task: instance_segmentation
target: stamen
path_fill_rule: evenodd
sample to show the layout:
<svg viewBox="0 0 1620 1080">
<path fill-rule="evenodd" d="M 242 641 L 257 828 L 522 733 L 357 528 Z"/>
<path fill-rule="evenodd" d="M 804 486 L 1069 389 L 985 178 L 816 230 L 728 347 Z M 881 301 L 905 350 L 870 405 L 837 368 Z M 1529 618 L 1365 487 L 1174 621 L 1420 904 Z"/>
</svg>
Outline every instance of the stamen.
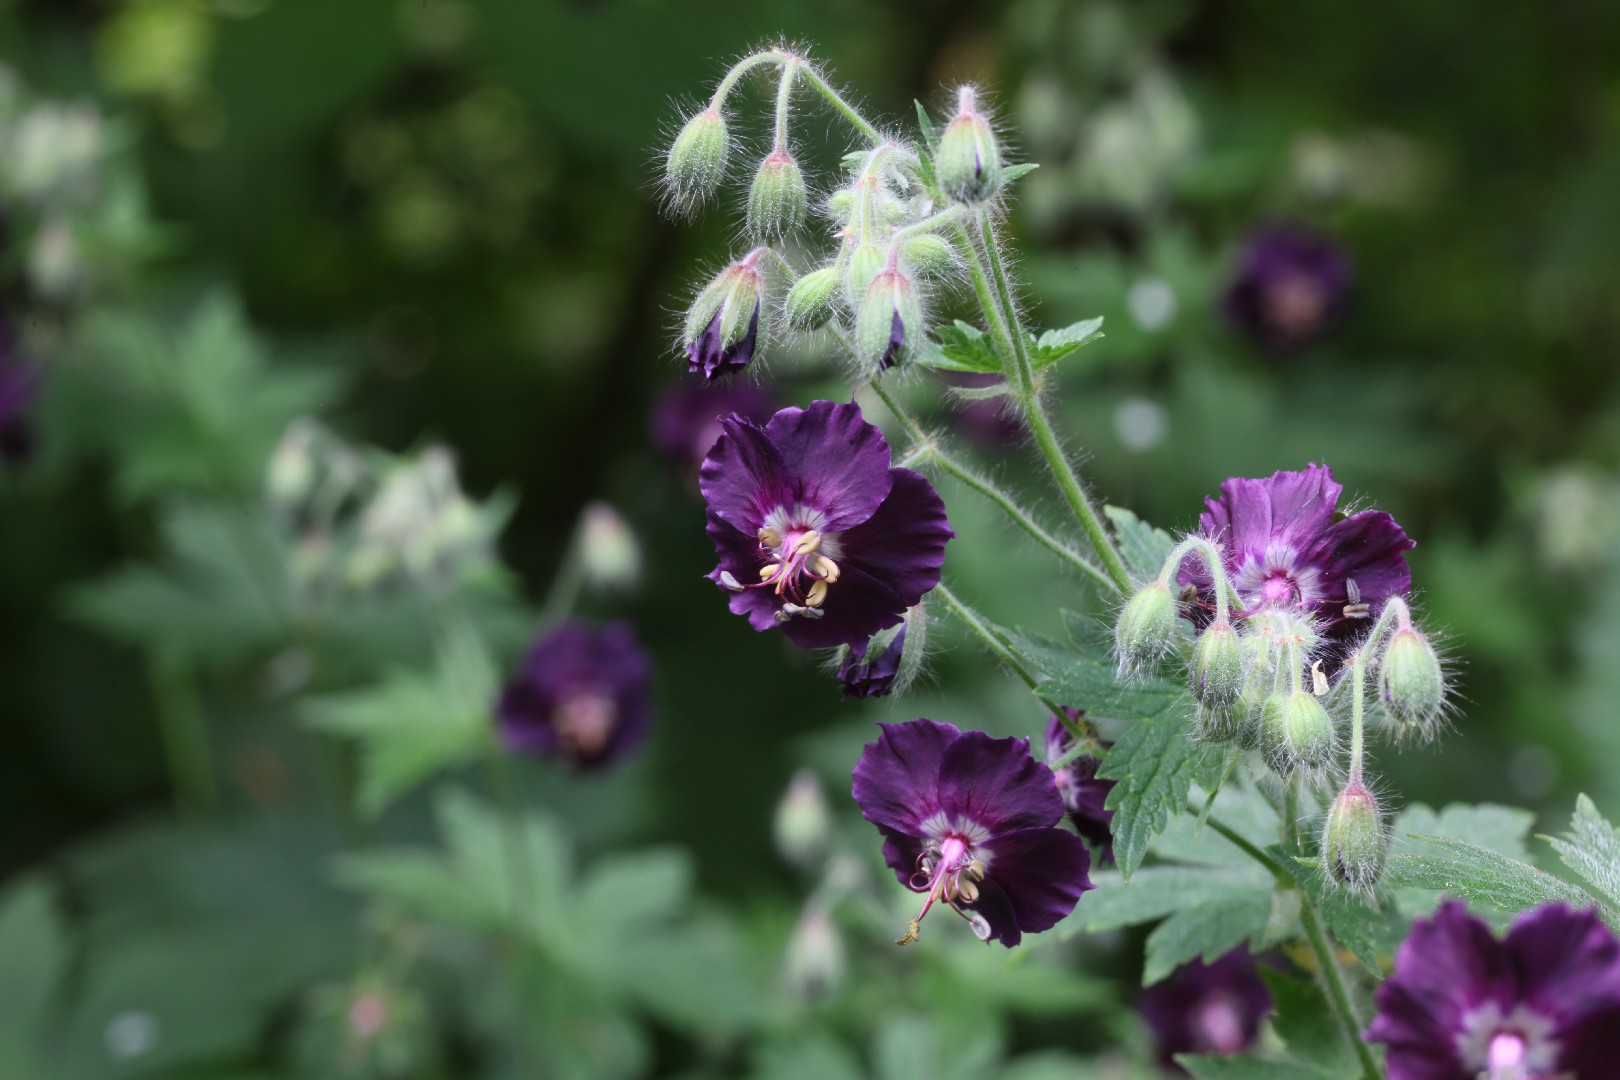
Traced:
<svg viewBox="0 0 1620 1080">
<path fill-rule="evenodd" d="M 979 891 L 977 885 L 971 880 L 963 880 L 959 878 L 955 884 L 956 897 L 967 903 L 973 903 L 978 899 Z"/>
<path fill-rule="evenodd" d="M 719 579 L 721 585 L 728 590 L 735 592 L 743 591 L 744 588 L 730 572 L 726 571 L 721 571 Z"/>
<path fill-rule="evenodd" d="M 1322 669 L 1322 660 L 1317 660 L 1312 664 L 1311 671 L 1313 682 L 1313 692 L 1315 696 L 1320 697 L 1325 696 L 1330 690 L 1329 680 Z"/>
<path fill-rule="evenodd" d="M 762 580 L 769 580 L 775 576 L 780 569 L 780 564 L 776 563 L 771 563 L 761 568 L 759 575 Z"/>
<path fill-rule="evenodd" d="M 819 531 L 811 529 L 800 536 L 794 544 L 792 554 L 796 556 L 804 556 L 815 552 L 819 549 L 821 538 Z"/>
<path fill-rule="evenodd" d="M 808 564 L 812 573 L 829 583 L 835 583 L 839 578 L 841 571 L 835 562 L 824 555 L 817 554 Z"/>
<path fill-rule="evenodd" d="M 817 580 L 811 586 L 806 597 L 806 604 L 813 608 L 819 608 L 825 600 L 828 590 L 828 583 L 824 580 Z"/>
<path fill-rule="evenodd" d="M 773 549 L 781 547 L 782 539 L 780 532 L 775 528 L 767 526 L 759 530 L 757 536 L 759 543 L 764 547 Z"/>
</svg>

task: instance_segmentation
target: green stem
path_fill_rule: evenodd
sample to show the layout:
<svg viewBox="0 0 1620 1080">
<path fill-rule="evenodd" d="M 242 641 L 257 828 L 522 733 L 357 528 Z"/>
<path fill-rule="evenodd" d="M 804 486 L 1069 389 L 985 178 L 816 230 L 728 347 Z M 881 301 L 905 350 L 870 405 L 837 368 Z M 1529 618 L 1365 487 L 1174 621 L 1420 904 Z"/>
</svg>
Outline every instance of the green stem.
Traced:
<svg viewBox="0 0 1620 1080">
<path fill-rule="evenodd" d="M 1357 1055 L 1365 1080 L 1381 1080 L 1381 1072 L 1370 1046 L 1361 1037 L 1363 1025 L 1353 1003 L 1341 968 L 1315 908 L 1310 899 L 1302 890 L 1300 920 L 1307 940 L 1318 962 L 1331 1005 L 1345 1036 Z"/>
<path fill-rule="evenodd" d="M 719 112 L 723 106 L 725 99 L 740 79 L 756 67 L 771 63 L 786 63 L 790 58 L 785 54 L 777 50 L 768 50 L 745 58 L 730 69 L 718 84 L 709 106 L 712 111 Z"/>
<path fill-rule="evenodd" d="M 1038 678 L 979 615 L 964 603 L 941 582 L 933 590 L 954 614 L 987 645 L 994 654 L 1011 668 L 1015 674 L 1033 690 L 1040 686 Z M 1052 712 L 1060 716 L 1064 715 L 1060 706 L 1047 698 L 1039 697 L 1040 701 Z"/>
<path fill-rule="evenodd" d="M 1365 681 L 1366 653 L 1360 649 L 1350 659 L 1352 686 L 1352 739 L 1348 780 L 1351 785 L 1361 784 L 1363 775 L 1364 743 Z"/>
<path fill-rule="evenodd" d="M 866 139 L 875 144 L 883 143 L 884 139 L 880 131 L 863 117 L 813 66 L 805 63 L 802 67 L 803 78 L 819 93 Z"/>
<path fill-rule="evenodd" d="M 147 651 L 147 666 L 177 810 L 183 816 L 201 816 L 214 808 L 217 802 L 217 788 L 211 765 L 206 720 L 197 689 L 194 673 L 188 661 L 175 650 L 160 647 Z"/>
<path fill-rule="evenodd" d="M 987 261 L 995 295 L 987 296 L 988 286 L 982 269 L 975 274 L 975 286 L 993 330 L 1002 341 L 1004 354 L 1013 362 L 1018 398 L 1025 419 L 1059 487 L 1099 557 L 1114 586 L 1123 594 L 1131 591 L 1131 576 L 1059 443 L 1039 397 L 1033 369 L 995 231 L 986 212 L 978 212 L 983 258 Z"/>
<path fill-rule="evenodd" d="M 1045 529 L 1007 493 L 948 453 L 895 398 L 884 386 L 874 380 L 870 385 L 874 393 L 906 427 L 913 441 L 913 449 L 898 463 L 903 466 L 932 463 L 1001 509 L 1010 520 L 1043 546 L 1070 565 L 1096 579 L 1106 588 L 1112 588 L 1113 583 L 1103 571 Z"/>
<path fill-rule="evenodd" d="M 774 150 L 785 153 L 788 149 L 787 137 L 791 96 L 793 85 L 802 68 L 801 63 L 787 62 L 782 65 L 782 72 L 777 96 L 775 115 Z"/>
</svg>

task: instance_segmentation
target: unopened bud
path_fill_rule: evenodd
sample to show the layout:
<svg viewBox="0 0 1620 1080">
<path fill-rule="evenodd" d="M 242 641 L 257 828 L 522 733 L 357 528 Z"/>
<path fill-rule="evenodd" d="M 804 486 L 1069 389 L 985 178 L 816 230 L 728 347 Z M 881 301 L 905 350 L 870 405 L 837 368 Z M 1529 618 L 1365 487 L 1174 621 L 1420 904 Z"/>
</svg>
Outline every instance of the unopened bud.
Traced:
<svg viewBox="0 0 1620 1080">
<path fill-rule="evenodd" d="M 985 117 L 976 110 L 976 90 L 965 86 L 959 93 L 959 112 L 948 124 L 941 138 L 936 158 L 936 174 L 941 188 L 948 197 L 958 202 L 979 203 L 992 198 L 1002 185 L 1002 171 L 1000 150 L 994 133 Z"/>
<path fill-rule="evenodd" d="M 690 374 L 701 374 L 710 379 L 743 370 L 752 359 L 757 341 L 763 282 L 755 261 L 765 249 L 759 249 L 725 269 L 701 291 L 688 311 L 684 336 Z"/>
<path fill-rule="evenodd" d="M 1191 689 L 1201 706 L 1211 709 L 1225 709 L 1236 703 L 1242 692 L 1244 681 L 1244 664 L 1243 649 L 1237 633 L 1227 620 L 1219 619 L 1207 628 L 1200 637 L 1195 648 L 1192 668 Z"/>
<path fill-rule="evenodd" d="M 873 279 L 858 310 L 856 326 L 856 344 L 859 358 L 869 370 L 885 370 L 895 366 L 911 351 L 922 332 L 921 306 L 914 284 L 901 271 L 891 268 L 882 271 Z"/>
<path fill-rule="evenodd" d="M 716 109 L 706 109 L 689 119 L 671 146 L 666 163 L 666 179 L 669 185 L 672 203 L 678 210 L 688 211 L 711 198 L 723 180 L 729 146 L 729 137 L 725 121 Z"/>
<path fill-rule="evenodd" d="M 816 998 L 835 988 L 844 977 L 845 957 L 842 937 L 836 926 L 825 912 L 808 908 L 801 917 L 790 940 L 784 965 L 784 978 L 790 990 L 800 998 Z"/>
<path fill-rule="evenodd" d="M 622 590 L 634 588 L 640 578 L 641 554 L 635 535 L 623 517 L 608 503 L 594 502 L 586 506 L 581 518 L 578 538 L 580 565 L 587 585 L 603 590 Z"/>
<path fill-rule="evenodd" d="M 296 515 L 313 490 L 316 472 L 313 446 L 318 430 L 314 423 L 304 418 L 298 418 L 291 423 L 273 452 L 266 473 L 266 494 L 272 509 L 279 515 L 289 518 Z"/>
<path fill-rule="evenodd" d="M 1169 651 L 1177 620 L 1177 606 L 1175 598 L 1165 584 L 1155 581 L 1140 589 L 1125 605 L 1115 626 L 1115 647 L 1121 670 L 1137 670 L 1150 665 Z"/>
<path fill-rule="evenodd" d="M 784 303 L 784 312 L 789 328 L 798 331 L 813 330 L 825 324 L 833 316 L 834 300 L 838 285 L 838 272 L 832 267 L 825 267 L 806 274 L 792 286 Z"/>
<path fill-rule="evenodd" d="M 769 238 L 779 237 L 795 231 L 805 220 L 807 205 L 807 190 L 802 170 L 794 158 L 784 150 L 778 149 L 769 154 L 762 162 L 751 186 L 747 214 L 747 225 L 756 237 Z"/>
<path fill-rule="evenodd" d="M 1369 892 L 1382 874 L 1386 860 L 1388 841 L 1376 797 L 1355 778 L 1336 797 L 1326 820 L 1321 845 L 1323 867 L 1330 881 L 1359 892 Z"/>
<path fill-rule="evenodd" d="M 847 647 L 840 653 L 840 663 L 836 673 L 846 698 L 862 699 L 904 693 L 920 672 L 925 651 L 927 621 L 923 606 L 917 605 L 908 610 L 902 622 L 896 627 L 878 632 L 857 652 L 855 647 Z"/>
<path fill-rule="evenodd" d="M 1383 653 L 1380 677 L 1382 698 L 1392 721 L 1401 731 L 1427 735 L 1432 733 L 1444 707 L 1445 683 L 1442 667 L 1437 654 L 1426 636 L 1409 626 L 1396 631 Z"/>
<path fill-rule="evenodd" d="M 886 257 L 882 248 L 873 243 L 861 243 L 854 249 L 849 262 L 844 283 L 846 300 L 852 308 L 858 308 L 866 296 L 870 285 L 885 267 Z"/>
<path fill-rule="evenodd" d="M 1286 775 L 1297 770 L 1318 771 L 1328 768 L 1332 763 L 1335 744 L 1333 720 L 1315 696 L 1304 689 L 1295 692 L 1273 695 L 1262 706 L 1262 741 L 1268 760 L 1275 770 Z"/>
<path fill-rule="evenodd" d="M 921 274 L 931 277 L 943 276 L 951 270 L 955 261 L 954 254 L 950 244 L 940 237 L 932 234 L 924 234 L 905 241 L 902 248 L 902 257 Z"/>
<path fill-rule="evenodd" d="M 787 862 L 804 867 L 824 853 L 831 834 L 831 822 L 828 808 L 818 780 L 811 770 L 801 770 L 794 775 L 776 808 L 773 826 L 773 834 L 777 850 Z"/>
</svg>

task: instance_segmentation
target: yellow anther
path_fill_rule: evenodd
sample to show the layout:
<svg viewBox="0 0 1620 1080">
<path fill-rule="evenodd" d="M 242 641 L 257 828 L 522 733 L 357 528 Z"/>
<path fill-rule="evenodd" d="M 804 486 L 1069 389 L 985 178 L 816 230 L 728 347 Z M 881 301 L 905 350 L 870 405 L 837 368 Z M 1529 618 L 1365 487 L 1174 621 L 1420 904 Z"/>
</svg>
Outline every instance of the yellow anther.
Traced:
<svg viewBox="0 0 1620 1080">
<path fill-rule="evenodd" d="M 958 897 L 965 902 L 971 903 L 977 900 L 979 893 L 977 885 L 971 880 L 959 878 L 956 883 L 955 890 Z"/>
<path fill-rule="evenodd" d="M 811 572 L 829 583 L 834 583 L 839 579 L 840 571 L 836 563 L 824 555 L 817 555 L 809 564 Z"/>
<path fill-rule="evenodd" d="M 826 581 L 815 581 L 807 592 L 806 603 L 809 607 L 820 607 L 825 600 L 828 590 L 828 585 Z"/>
<path fill-rule="evenodd" d="M 792 554 L 800 556 L 804 556 L 817 551 L 820 545 L 821 539 L 820 533 L 816 530 L 812 529 L 800 536 L 796 542 Z"/>
<path fill-rule="evenodd" d="M 768 548 L 774 549 L 779 547 L 782 541 L 780 532 L 774 528 L 766 526 L 761 528 L 758 532 L 757 537 L 760 544 Z"/>
<path fill-rule="evenodd" d="M 759 575 L 762 580 L 769 580 L 775 576 L 780 568 L 780 564 L 772 563 L 761 568 Z"/>
<path fill-rule="evenodd" d="M 966 874 L 974 881 L 984 880 L 985 874 L 985 867 L 982 861 L 976 859 L 971 861 L 965 869 Z"/>
</svg>

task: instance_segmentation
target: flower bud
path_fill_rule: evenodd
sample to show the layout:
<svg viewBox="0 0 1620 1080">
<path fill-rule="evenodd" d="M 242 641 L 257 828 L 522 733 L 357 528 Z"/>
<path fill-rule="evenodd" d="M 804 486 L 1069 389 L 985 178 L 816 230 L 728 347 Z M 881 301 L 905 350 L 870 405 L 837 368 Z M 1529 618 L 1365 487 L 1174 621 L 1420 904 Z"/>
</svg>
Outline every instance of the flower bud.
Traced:
<svg viewBox="0 0 1620 1080">
<path fill-rule="evenodd" d="M 693 208 L 711 198 L 723 180 L 729 146 L 729 136 L 725 122 L 717 110 L 711 108 L 698 113 L 686 123 L 672 145 L 666 161 L 666 178 L 674 206 L 683 211 Z"/>
<path fill-rule="evenodd" d="M 797 229 L 805 220 L 807 204 L 807 190 L 802 170 L 794 158 L 784 150 L 778 149 L 769 154 L 762 162 L 751 186 L 747 212 L 747 224 L 751 233 L 762 238 L 780 237 Z"/>
<path fill-rule="evenodd" d="M 1354 891 L 1369 892 L 1382 874 L 1386 858 L 1388 842 L 1376 798 L 1355 778 L 1336 797 L 1327 817 L 1321 843 L 1322 863 L 1329 880 Z"/>
<path fill-rule="evenodd" d="M 585 582 L 592 587 L 603 590 L 621 590 L 634 588 L 639 581 L 641 569 L 641 555 L 635 534 L 622 516 L 609 504 L 597 501 L 587 505 L 581 517 L 578 538 L 580 565 Z"/>
<path fill-rule="evenodd" d="M 319 429 L 313 421 L 300 417 L 291 422 L 272 454 L 266 473 L 266 495 L 273 511 L 287 520 L 294 519 L 314 489 L 316 478 L 314 446 Z"/>
<path fill-rule="evenodd" d="M 1325 769 L 1332 764 L 1335 741 L 1333 721 L 1319 701 L 1308 691 L 1272 695 L 1262 707 L 1262 734 L 1263 748 L 1272 767 L 1281 774 L 1288 774 L 1297 770 L 1316 771 Z"/>
<path fill-rule="evenodd" d="M 1001 186 L 1002 178 L 1001 157 L 997 140 L 987 120 L 976 108 L 976 91 L 971 87 L 963 87 L 959 93 L 959 111 L 947 126 L 941 138 L 936 157 L 935 170 L 941 188 L 948 197 L 958 202 L 978 203 L 992 198 Z"/>
<path fill-rule="evenodd" d="M 847 223 L 853 210 L 855 202 L 854 193 L 848 189 L 841 189 L 836 191 L 828 198 L 827 209 L 830 215 L 836 220 Z"/>
<path fill-rule="evenodd" d="M 689 374 L 701 374 L 710 379 L 743 370 L 752 360 L 757 340 L 763 281 L 755 263 L 762 248 L 722 271 L 697 297 L 688 313 L 684 337 Z"/>
<path fill-rule="evenodd" d="M 846 299 L 853 308 L 857 308 L 866 296 L 870 285 L 885 267 L 886 259 L 885 253 L 877 244 L 861 243 L 854 250 L 851 256 L 844 283 Z"/>
<path fill-rule="evenodd" d="M 1135 670 L 1149 665 L 1168 652 L 1175 630 L 1177 615 L 1176 601 L 1166 584 L 1155 581 L 1142 588 L 1127 602 L 1115 626 L 1115 646 L 1121 670 Z"/>
<path fill-rule="evenodd" d="M 831 821 L 827 805 L 819 783 L 814 773 L 807 769 L 802 769 L 794 775 L 776 808 L 773 826 L 773 835 L 778 852 L 787 861 L 797 866 L 805 866 L 823 853 L 831 836 Z"/>
<path fill-rule="evenodd" d="M 833 302 L 838 284 L 838 272 L 832 267 L 825 267 L 806 274 L 792 286 L 784 303 L 784 311 L 789 328 L 799 331 L 814 330 L 829 321 L 833 314 Z"/>
<path fill-rule="evenodd" d="M 1402 731 L 1426 734 L 1432 731 L 1440 716 L 1444 704 L 1445 688 L 1444 674 L 1437 654 L 1428 639 L 1414 628 L 1408 626 L 1396 631 L 1383 653 L 1380 676 L 1381 696 L 1392 721 Z"/>
<path fill-rule="evenodd" d="M 846 647 L 840 651 L 836 676 L 842 685 L 844 697 L 858 699 L 887 696 L 905 692 L 920 672 L 925 649 L 927 619 L 921 604 L 909 608 L 899 626 L 875 633 L 864 646 Z"/>
<path fill-rule="evenodd" d="M 943 276 L 951 270 L 955 261 L 953 250 L 943 238 L 932 234 L 924 234 L 905 241 L 902 248 L 902 256 L 908 264 L 915 267 L 920 274 L 930 277 Z"/>
<path fill-rule="evenodd" d="M 882 271 L 873 279 L 858 310 L 856 328 L 857 354 L 865 367 L 881 371 L 893 367 L 908 355 L 922 333 L 921 304 L 912 281 L 897 269 L 889 268 Z"/>
<path fill-rule="evenodd" d="M 841 934 L 825 912 L 810 907 L 803 913 L 790 939 L 785 960 L 783 976 L 790 990 L 798 997 L 807 999 L 819 997 L 837 987 L 845 971 L 845 953 Z"/>
<path fill-rule="evenodd" d="M 1195 648 L 1192 669 L 1191 690 L 1201 706 L 1211 709 L 1225 709 L 1236 703 L 1242 692 L 1244 681 L 1244 662 L 1243 649 L 1237 633 L 1227 620 L 1220 619 L 1210 625 L 1200 637 Z"/>
</svg>

